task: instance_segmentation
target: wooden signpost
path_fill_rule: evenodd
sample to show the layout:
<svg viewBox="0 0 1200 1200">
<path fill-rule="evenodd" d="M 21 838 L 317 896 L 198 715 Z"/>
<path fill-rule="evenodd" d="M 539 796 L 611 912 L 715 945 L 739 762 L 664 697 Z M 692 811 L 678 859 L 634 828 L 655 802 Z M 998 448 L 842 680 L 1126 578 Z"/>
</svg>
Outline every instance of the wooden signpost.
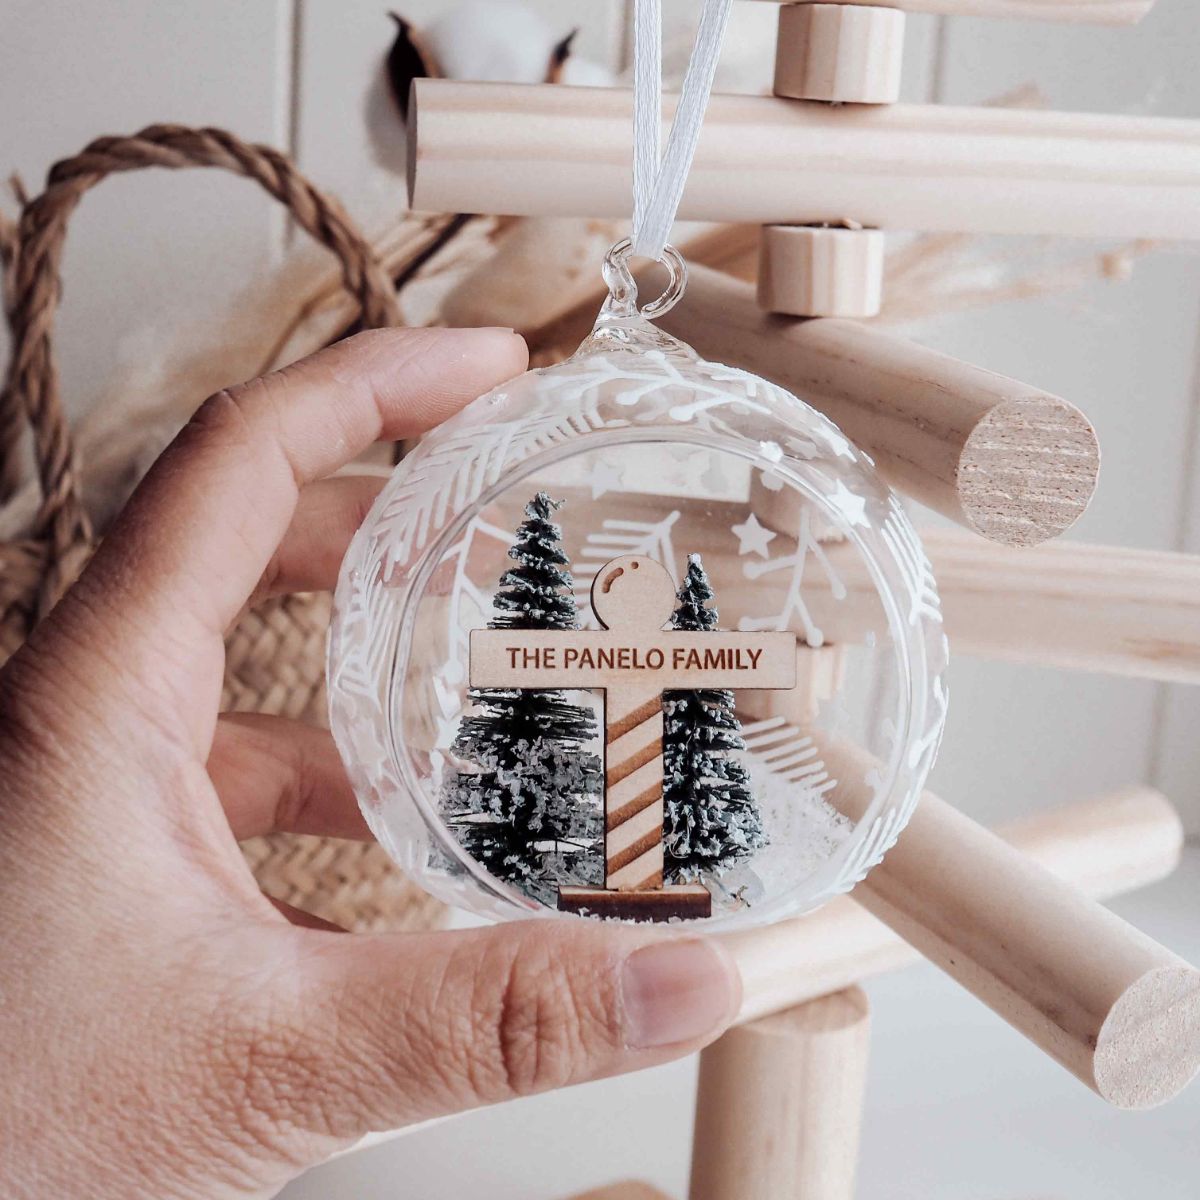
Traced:
<svg viewBox="0 0 1200 1200">
<path fill-rule="evenodd" d="M 712 896 L 703 885 L 663 886 L 663 691 L 697 689 L 791 689 L 796 683 L 795 634 L 788 632 L 745 633 L 663 630 L 673 611 L 674 587 L 666 568 L 649 557 L 630 555 L 613 559 L 596 574 L 591 593 L 592 607 L 603 630 L 571 631 L 484 629 L 472 631 L 470 649 L 470 685 L 477 688 L 598 689 L 605 693 L 605 887 L 560 887 L 559 909 L 602 916 L 651 920 L 709 916 Z"/>
</svg>

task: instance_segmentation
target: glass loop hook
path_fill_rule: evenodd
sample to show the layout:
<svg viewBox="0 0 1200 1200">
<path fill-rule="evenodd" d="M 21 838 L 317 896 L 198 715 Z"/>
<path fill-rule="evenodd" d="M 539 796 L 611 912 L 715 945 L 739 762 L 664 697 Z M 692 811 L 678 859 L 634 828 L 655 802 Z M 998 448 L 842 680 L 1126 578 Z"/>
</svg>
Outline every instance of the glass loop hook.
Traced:
<svg viewBox="0 0 1200 1200">
<path fill-rule="evenodd" d="M 629 265 L 632 254 L 632 239 L 627 237 L 614 245 L 605 257 L 601 273 L 610 293 L 604 305 L 603 316 L 625 318 L 639 316 L 652 321 L 672 309 L 682 296 L 687 283 L 687 267 L 682 255 L 672 245 L 666 245 L 657 261 L 666 268 L 668 275 L 667 285 L 658 298 L 638 306 L 638 285 Z"/>
</svg>

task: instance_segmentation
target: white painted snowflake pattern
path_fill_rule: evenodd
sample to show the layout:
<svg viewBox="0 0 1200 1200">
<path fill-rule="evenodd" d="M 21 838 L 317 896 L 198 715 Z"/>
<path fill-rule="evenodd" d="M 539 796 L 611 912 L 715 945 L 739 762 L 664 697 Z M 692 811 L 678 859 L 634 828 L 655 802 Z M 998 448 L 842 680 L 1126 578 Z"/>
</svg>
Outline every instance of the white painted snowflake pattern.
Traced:
<svg viewBox="0 0 1200 1200">
<path fill-rule="evenodd" d="M 836 510 L 850 526 L 865 526 L 867 523 L 865 498 L 849 490 L 841 479 L 835 481 L 834 491 L 826 498 L 830 506 Z"/>
<path fill-rule="evenodd" d="M 783 604 L 779 611 L 765 616 L 743 616 L 739 621 L 739 629 L 746 631 L 783 630 L 791 628 L 793 620 L 798 621 L 809 646 L 818 647 L 824 644 L 824 634 L 814 621 L 805 596 L 805 573 L 811 564 L 823 573 L 827 585 L 835 600 L 845 599 L 845 586 L 830 562 L 827 552 L 814 533 L 811 514 L 807 507 L 800 510 L 798 533 L 794 550 L 764 562 L 750 561 L 743 564 L 743 573 L 747 579 L 756 580 L 771 574 L 787 572 Z"/>
</svg>

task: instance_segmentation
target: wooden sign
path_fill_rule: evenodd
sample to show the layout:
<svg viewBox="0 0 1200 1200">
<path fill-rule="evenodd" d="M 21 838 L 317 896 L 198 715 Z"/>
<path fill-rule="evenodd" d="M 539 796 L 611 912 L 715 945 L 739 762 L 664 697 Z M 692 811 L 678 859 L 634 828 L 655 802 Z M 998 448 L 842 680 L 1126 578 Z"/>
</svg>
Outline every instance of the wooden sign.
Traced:
<svg viewBox="0 0 1200 1200">
<path fill-rule="evenodd" d="M 596 573 L 591 592 L 592 606 L 602 631 L 476 630 L 470 636 L 470 684 L 477 688 L 602 689 L 605 695 L 605 888 L 561 887 L 559 909 L 635 919 L 709 916 L 712 896 L 703 885 L 663 887 L 663 822 L 662 691 L 696 689 L 791 689 L 796 683 L 795 634 L 788 632 L 747 633 L 664 630 L 674 604 L 674 586 L 664 566 L 645 556 L 631 555 L 613 559 Z"/>
</svg>

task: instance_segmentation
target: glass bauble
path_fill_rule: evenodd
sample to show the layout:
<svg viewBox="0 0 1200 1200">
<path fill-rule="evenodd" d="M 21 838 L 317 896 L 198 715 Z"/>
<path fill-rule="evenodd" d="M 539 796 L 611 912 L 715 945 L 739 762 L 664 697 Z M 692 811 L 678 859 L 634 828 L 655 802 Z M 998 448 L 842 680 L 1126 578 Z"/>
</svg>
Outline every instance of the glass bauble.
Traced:
<svg viewBox="0 0 1200 1200">
<path fill-rule="evenodd" d="M 742 370 L 711 363 L 637 316 L 607 315 L 569 361 L 528 373 L 482 397 L 430 435 L 397 467 L 347 554 L 337 592 L 329 661 L 331 725 L 371 829 L 397 863 L 435 896 L 487 919 L 560 914 L 560 889 L 606 887 L 603 692 L 575 689 L 469 693 L 471 632 L 494 622 L 601 630 L 588 596 L 596 574 L 619 555 L 663 569 L 689 592 L 693 618 L 726 631 L 788 633 L 796 655 L 796 686 L 786 691 L 668 691 L 664 709 L 662 866 L 667 885 L 701 887 L 711 895 L 710 927 L 755 924 L 801 913 L 848 889 L 878 862 L 908 821 L 936 753 L 946 713 L 946 648 L 935 581 L 909 517 L 864 455 L 830 421 L 788 391 Z M 697 606 L 697 566 L 713 595 Z M 595 916 L 630 914 L 601 906 L 581 910 Z M 665 906 L 666 916 L 686 921 L 692 911 Z"/>
</svg>

